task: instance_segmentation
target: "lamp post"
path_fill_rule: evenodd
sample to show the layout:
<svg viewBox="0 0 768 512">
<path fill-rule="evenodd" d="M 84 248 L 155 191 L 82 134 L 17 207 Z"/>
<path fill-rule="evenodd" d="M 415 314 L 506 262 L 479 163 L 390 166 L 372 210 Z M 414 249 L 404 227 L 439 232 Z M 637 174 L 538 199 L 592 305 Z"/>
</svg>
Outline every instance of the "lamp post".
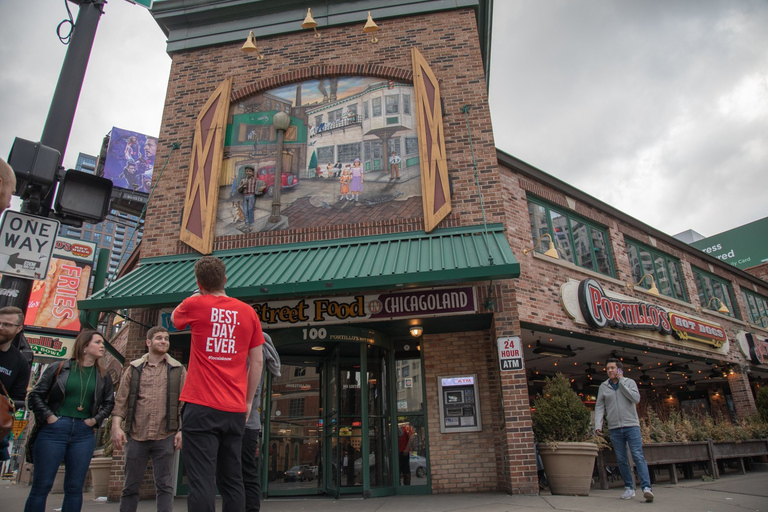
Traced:
<svg viewBox="0 0 768 512">
<path fill-rule="evenodd" d="M 273 117 L 273 125 L 276 129 L 277 133 L 277 155 L 275 171 L 275 177 L 273 197 L 272 210 L 269 220 L 269 224 L 276 224 L 281 221 L 280 208 L 280 203 L 282 183 L 282 161 L 284 133 L 290 127 L 290 116 L 283 112 L 278 112 Z"/>
</svg>

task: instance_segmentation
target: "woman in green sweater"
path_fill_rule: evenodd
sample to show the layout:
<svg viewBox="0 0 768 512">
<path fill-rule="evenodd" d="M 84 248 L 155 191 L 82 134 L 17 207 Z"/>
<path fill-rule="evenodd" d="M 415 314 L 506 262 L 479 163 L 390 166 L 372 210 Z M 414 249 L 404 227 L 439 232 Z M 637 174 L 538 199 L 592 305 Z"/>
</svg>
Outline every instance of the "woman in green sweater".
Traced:
<svg viewBox="0 0 768 512">
<path fill-rule="evenodd" d="M 95 445 L 95 430 L 110 414 L 114 405 L 113 383 L 109 374 L 99 366 L 99 361 L 105 354 L 104 338 L 97 330 L 84 330 L 76 338 L 73 351 L 75 358 L 52 364 L 47 368 L 34 388 L 28 395 L 28 407 L 35 415 L 34 445 L 27 447 L 32 453 L 35 466 L 32 485 L 24 512 L 43 512 L 59 466 L 64 460 L 66 468 L 62 512 L 76 512 L 82 509 L 82 490 Z"/>
</svg>

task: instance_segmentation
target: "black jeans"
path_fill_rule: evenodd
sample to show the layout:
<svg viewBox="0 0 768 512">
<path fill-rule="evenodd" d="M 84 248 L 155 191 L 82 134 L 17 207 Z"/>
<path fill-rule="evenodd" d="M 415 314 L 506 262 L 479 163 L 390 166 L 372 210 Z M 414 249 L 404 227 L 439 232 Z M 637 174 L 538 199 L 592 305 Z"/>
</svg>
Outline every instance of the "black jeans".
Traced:
<svg viewBox="0 0 768 512">
<path fill-rule="evenodd" d="M 245 492 L 246 507 L 245 508 L 246 512 L 260 512 L 261 489 L 259 477 L 260 471 L 259 450 L 260 434 L 260 430 L 250 429 L 246 428 L 242 444 L 242 473 Z"/>
<path fill-rule="evenodd" d="M 215 512 L 215 498 L 217 485 L 223 501 L 223 512 L 245 512 L 245 499 L 241 468 L 241 449 L 245 423 L 245 413 L 235 413 L 222 411 L 196 404 L 187 403 L 182 413 L 182 454 L 189 482 L 190 491 L 187 502 L 189 512 Z"/>
</svg>

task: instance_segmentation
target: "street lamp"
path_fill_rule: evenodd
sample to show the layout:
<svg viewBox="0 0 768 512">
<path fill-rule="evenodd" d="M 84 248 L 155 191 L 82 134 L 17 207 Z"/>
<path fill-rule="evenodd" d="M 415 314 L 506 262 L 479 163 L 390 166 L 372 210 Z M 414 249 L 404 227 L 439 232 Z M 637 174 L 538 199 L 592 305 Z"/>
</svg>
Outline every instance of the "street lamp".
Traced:
<svg viewBox="0 0 768 512">
<path fill-rule="evenodd" d="M 272 209 L 271 215 L 268 222 L 275 225 L 281 221 L 280 208 L 280 200 L 282 184 L 282 161 L 284 132 L 289 128 L 291 120 L 289 115 L 283 112 L 278 112 L 273 117 L 273 125 L 277 132 L 277 154 Z"/>
</svg>

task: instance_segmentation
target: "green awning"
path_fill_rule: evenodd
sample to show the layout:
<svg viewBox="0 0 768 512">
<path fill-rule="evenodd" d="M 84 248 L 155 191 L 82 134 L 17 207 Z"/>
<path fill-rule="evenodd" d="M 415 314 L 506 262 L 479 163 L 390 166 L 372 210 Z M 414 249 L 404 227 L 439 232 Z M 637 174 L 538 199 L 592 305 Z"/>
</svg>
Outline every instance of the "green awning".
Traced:
<svg viewBox="0 0 768 512">
<path fill-rule="evenodd" d="M 441 229 L 428 233 L 422 231 L 220 251 L 213 253 L 225 262 L 227 269 L 227 295 L 241 299 L 258 301 L 271 299 L 355 291 L 418 286 L 427 286 L 519 277 L 520 269 L 500 223 L 491 225 Z M 78 304 L 81 311 L 91 310 L 102 311 L 126 308 L 152 308 L 174 306 L 190 295 L 197 288 L 193 269 L 198 253 L 144 259 L 136 269 Z"/>
</svg>

